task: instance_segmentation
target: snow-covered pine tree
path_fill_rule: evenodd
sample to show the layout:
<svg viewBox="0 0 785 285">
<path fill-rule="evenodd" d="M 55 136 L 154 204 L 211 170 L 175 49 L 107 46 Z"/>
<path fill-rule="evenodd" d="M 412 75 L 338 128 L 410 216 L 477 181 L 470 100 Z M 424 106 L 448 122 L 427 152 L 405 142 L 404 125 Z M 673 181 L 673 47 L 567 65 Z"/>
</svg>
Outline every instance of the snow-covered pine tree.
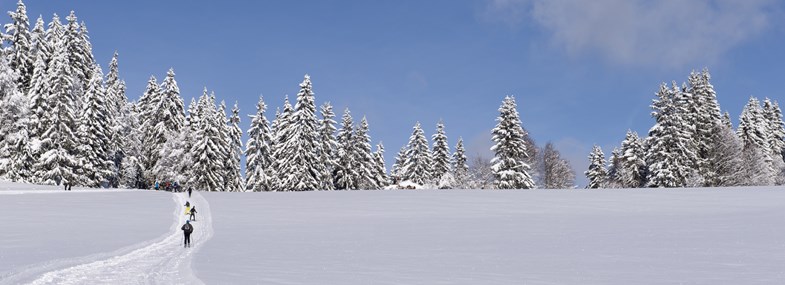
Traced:
<svg viewBox="0 0 785 285">
<path fill-rule="evenodd" d="M 113 174 L 110 180 L 113 187 L 118 187 L 118 177 L 121 176 L 120 169 L 125 152 L 122 147 L 124 145 L 123 140 L 126 135 L 121 133 L 124 124 L 126 112 L 122 112 L 128 102 L 122 82 L 119 77 L 118 57 L 118 53 L 115 52 L 109 64 L 109 71 L 106 75 L 105 79 L 107 108 L 108 110 L 107 116 L 110 120 L 110 146 L 109 144 L 110 157 L 114 163 Z"/>
<path fill-rule="evenodd" d="M 469 168 L 467 162 L 467 158 L 465 154 L 465 150 L 463 144 L 463 139 L 459 137 L 458 141 L 455 147 L 455 151 L 453 154 L 453 158 L 452 160 L 453 164 L 452 169 L 453 173 L 456 183 L 454 188 L 461 189 L 466 189 L 468 185 L 469 175 Z"/>
<path fill-rule="evenodd" d="M 199 121 L 196 125 L 196 132 L 194 135 L 194 142 L 191 152 L 194 158 L 194 161 L 189 182 L 195 189 L 207 191 L 220 191 L 224 184 L 223 180 L 221 176 L 224 172 L 224 166 L 225 150 L 221 148 L 226 138 L 221 133 L 222 125 L 225 125 L 224 121 L 217 110 L 213 99 L 205 98 L 204 95 L 199 99 L 202 104 L 198 104 L 201 110 L 196 111 L 199 115 Z"/>
<path fill-rule="evenodd" d="M 771 148 L 769 144 L 769 131 L 770 125 L 764 116 L 763 111 L 757 98 L 751 97 L 747 104 L 744 108 L 740 117 L 737 133 L 742 140 L 745 158 L 745 162 L 746 180 L 743 185 L 754 185 L 758 186 L 775 184 L 774 177 L 773 160 L 771 154 Z"/>
<path fill-rule="evenodd" d="M 68 60 L 67 46 L 60 40 L 54 40 L 54 53 L 53 53 L 46 79 L 50 85 L 48 97 L 49 108 L 43 117 L 49 120 L 40 139 L 39 151 L 41 155 L 34 166 L 34 175 L 45 184 L 76 183 L 75 171 L 78 167 L 78 162 L 74 155 L 77 143 L 75 136 L 76 127 L 73 78 Z M 56 33 L 56 23 L 54 28 L 50 29 Z"/>
<path fill-rule="evenodd" d="M 239 192 L 244 190 L 243 180 L 240 171 L 240 167 L 242 151 L 242 131 L 239 125 L 240 121 L 238 104 L 235 102 L 232 110 L 232 114 L 227 124 L 228 128 L 229 146 L 228 152 L 229 156 L 227 168 L 227 174 L 225 182 L 225 190 L 231 192 Z"/>
<path fill-rule="evenodd" d="M 338 144 L 335 136 L 336 128 L 335 126 L 336 122 L 334 119 L 335 115 L 332 107 L 328 101 L 321 106 L 321 114 L 322 118 L 320 122 L 319 133 L 320 131 L 320 140 L 322 143 L 322 151 L 320 157 L 324 165 L 321 176 L 321 185 L 320 189 L 325 190 L 334 190 L 335 188 L 333 181 L 333 174 L 337 166 L 338 161 L 337 156 L 338 148 Z"/>
<path fill-rule="evenodd" d="M 776 101 L 772 102 L 769 98 L 765 98 L 763 106 L 763 116 L 767 124 L 770 150 L 772 158 L 772 169 L 774 170 L 775 182 L 778 185 L 785 184 L 785 128 L 783 124 L 783 117 L 781 109 Z"/>
<path fill-rule="evenodd" d="M 697 158 L 696 165 L 698 172 L 707 183 L 704 183 L 705 186 L 712 186 L 707 182 L 714 181 L 713 175 L 716 173 L 715 167 L 708 164 L 708 153 L 712 148 L 716 148 L 720 142 L 715 142 L 711 140 L 713 137 L 713 132 L 722 122 L 722 116 L 713 86 L 710 82 L 710 75 L 707 69 L 699 73 L 693 71 L 689 77 L 689 88 L 687 94 L 691 94 L 692 105 L 694 109 L 690 111 L 695 120 L 687 120 L 687 122 L 694 123 L 695 133 L 694 137 L 696 149 L 695 151 Z"/>
<path fill-rule="evenodd" d="M 492 130 L 494 145 L 491 149 L 496 154 L 491 163 L 495 178 L 496 178 L 495 185 L 498 189 L 530 189 L 535 187 L 535 184 L 528 172 L 531 167 L 524 161 L 528 158 L 525 140 L 526 134 L 522 127 L 514 97 L 506 96 L 499 110 L 500 115 L 497 119 L 497 126 Z"/>
<path fill-rule="evenodd" d="M 648 170 L 647 182 L 649 187 L 683 187 L 687 185 L 689 177 L 695 173 L 693 166 L 697 160 L 693 138 L 694 130 L 693 126 L 686 122 L 683 114 L 687 113 L 683 92 L 674 82 L 672 89 L 667 88 L 666 84 L 662 84 L 652 105 L 652 115 L 657 123 L 650 129 L 646 144 L 647 148 L 645 159 Z"/>
<path fill-rule="evenodd" d="M 146 133 L 144 140 L 146 160 L 145 167 L 148 171 L 145 176 L 150 182 L 160 180 L 160 173 L 155 170 L 163 170 L 160 167 L 156 168 L 156 164 L 160 158 L 160 151 L 168 138 L 176 137 L 184 125 L 185 117 L 184 103 L 178 87 L 173 69 L 170 69 L 160 87 L 154 87 L 150 85 L 155 83 L 154 76 L 148 83 L 148 89 L 140 100 L 140 104 L 144 100 L 146 109 L 142 112 L 147 116 L 145 125 Z"/>
<path fill-rule="evenodd" d="M 543 152 L 543 185 L 545 189 L 570 189 L 574 187 L 575 183 L 575 174 L 567 161 L 561 157 L 559 152 L 555 148 L 551 142 L 547 143 Z"/>
<path fill-rule="evenodd" d="M 620 170 L 620 178 L 621 186 L 625 188 L 637 188 L 645 186 L 645 182 L 646 174 L 645 151 L 643 146 L 643 142 L 639 137 L 637 133 L 628 129 L 625 139 L 622 143 L 620 151 L 621 151 Z"/>
<path fill-rule="evenodd" d="M 403 181 L 401 176 L 403 175 L 402 170 L 404 164 L 406 160 L 406 150 L 407 150 L 406 146 L 403 146 L 396 155 L 395 160 L 391 168 L 390 174 L 391 184 L 397 184 Z"/>
<path fill-rule="evenodd" d="M 440 181 L 443 175 L 450 173 L 452 177 L 450 166 L 452 165 L 449 147 L 446 136 L 444 123 L 441 121 L 437 124 L 436 132 L 432 137 L 433 144 L 432 153 L 432 176 L 436 181 Z"/>
<path fill-rule="evenodd" d="M 357 164 L 353 167 L 358 171 L 358 189 L 371 190 L 379 189 L 381 187 L 378 183 L 378 174 L 376 171 L 376 161 L 372 152 L 371 145 L 371 139 L 368 133 L 369 131 L 369 126 L 366 117 L 363 117 L 353 136 L 354 141 L 353 156 L 356 157 L 352 160 Z"/>
<path fill-rule="evenodd" d="M 174 133 L 169 133 L 165 134 L 166 140 L 159 151 L 160 160 L 155 164 L 153 172 L 157 173 L 159 181 L 168 181 L 181 183 L 186 182 L 190 178 L 189 174 L 188 167 L 193 164 L 193 157 L 189 154 L 190 150 L 188 147 L 190 137 L 188 128 L 183 128 L 180 132 Z"/>
<path fill-rule="evenodd" d="M 270 145 L 273 139 L 273 135 L 268 122 L 265 116 L 265 112 L 267 107 L 261 95 L 257 107 L 257 111 L 256 115 L 252 116 L 251 125 L 248 131 L 249 138 L 245 144 L 246 166 L 246 190 L 255 192 L 262 191 L 272 191 L 272 187 L 271 166 L 273 162 L 273 153 Z"/>
<path fill-rule="evenodd" d="M 725 112 L 723 116 L 722 123 L 725 126 L 729 129 L 733 129 L 733 126 L 731 120 L 730 114 L 727 112 Z"/>
<path fill-rule="evenodd" d="M 35 64 L 36 58 L 41 52 L 42 54 L 40 56 L 45 59 L 45 63 L 48 63 L 48 59 L 50 58 L 52 52 L 47 40 L 46 35 L 47 34 L 43 17 L 39 15 L 33 28 L 30 33 L 31 41 L 30 51 L 30 55 L 32 59 L 33 64 Z"/>
<path fill-rule="evenodd" d="M 142 140 L 143 130 L 138 126 L 142 126 L 138 117 L 140 113 L 137 109 L 136 104 L 132 103 L 126 103 L 122 110 L 124 121 L 123 121 L 119 132 L 122 136 L 123 159 L 119 167 L 120 168 L 118 181 L 119 187 L 143 189 L 147 186 L 144 177 L 144 167 L 142 159 Z"/>
<path fill-rule="evenodd" d="M 376 150 L 373 154 L 374 160 L 374 166 L 375 182 L 378 187 L 383 189 L 385 187 L 389 185 L 389 177 L 387 176 L 387 172 L 384 157 L 384 147 L 382 142 L 379 142 L 376 146 Z"/>
<path fill-rule="evenodd" d="M 50 124 L 51 118 L 46 117 L 49 112 L 50 106 L 49 101 L 49 91 L 50 87 L 47 75 L 48 74 L 44 52 L 37 53 L 33 71 L 33 76 L 31 80 L 31 87 L 28 91 L 27 96 L 30 101 L 30 108 L 28 130 L 31 144 L 30 145 L 32 151 L 36 159 L 40 153 L 39 152 L 40 141 L 44 133 Z"/>
<path fill-rule="evenodd" d="M 30 25 L 26 10 L 25 4 L 20 0 L 17 2 L 17 10 L 8 12 L 12 22 L 5 25 L 6 33 L 3 38 L 9 45 L 10 50 L 5 53 L 7 53 L 10 67 L 18 74 L 17 85 L 21 92 L 25 95 L 29 88 L 33 70 L 35 55 L 32 51 L 32 37 L 30 31 Z"/>
<path fill-rule="evenodd" d="M 279 148 L 281 156 L 275 157 L 282 162 L 279 169 L 281 178 L 280 182 L 283 189 L 295 191 L 304 191 L 315 190 L 319 188 L 323 164 L 320 160 L 321 143 L 319 139 L 319 127 L 315 112 L 316 110 L 310 77 L 305 75 L 298 94 L 294 111 L 288 117 L 288 123 L 285 127 L 286 138 Z"/>
<path fill-rule="evenodd" d="M 599 146 L 595 145 L 592 150 L 589 156 L 590 164 L 587 171 L 584 173 L 589 181 L 587 188 L 591 189 L 604 188 L 607 180 L 607 171 L 605 167 L 605 159 L 604 154 Z"/>
<path fill-rule="evenodd" d="M 608 161 L 607 172 L 607 178 L 604 185 L 604 188 L 622 188 L 621 178 L 624 170 L 621 166 L 621 158 L 622 154 L 620 149 L 614 148 Z"/>
<path fill-rule="evenodd" d="M 136 105 L 136 116 L 140 123 L 139 127 L 141 132 L 141 154 L 138 158 L 142 166 L 144 181 L 142 187 L 148 187 L 153 184 L 156 178 L 153 172 L 155 165 L 159 159 L 160 147 L 165 141 L 164 135 L 158 135 L 156 131 L 157 119 L 158 114 L 157 107 L 162 95 L 160 88 L 155 77 L 152 75 L 148 81 L 146 89 Z"/>
<path fill-rule="evenodd" d="M 287 161 L 283 159 L 286 155 L 287 150 L 283 147 L 291 136 L 290 133 L 290 125 L 292 124 L 293 108 L 289 100 L 288 95 L 285 95 L 284 103 L 280 112 L 276 109 L 276 116 L 271 125 L 271 129 L 274 134 L 274 140 L 271 144 L 273 152 L 273 163 L 271 167 L 273 171 L 273 191 L 290 191 L 283 183 L 285 177 L 281 170 L 284 168 Z"/>
<path fill-rule="evenodd" d="M 106 182 L 108 182 L 113 173 L 114 162 L 111 158 L 110 142 L 111 130 L 112 126 L 109 121 L 106 98 L 103 83 L 103 73 L 99 66 L 95 65 L 92 73 L 90 77 L 91 78 L 84 95 L 85 99 L 81 113 L 81 121 L 78 128 L 77 135 L 80 143 L 77 149 L 77 156 L 81 166 L 78 173 L 80 184 L 91 187 L 100 187 Z"/>
<path fill-rule="evenodd" d="M 337 151 L 338 161 L 335 169 L 334 180 L 335 188 L 339 190 L 353 190 L 358 189 L 359 185 L 358 177 L 360 172 L 354 167 L 358 164 L 353 160 L 356 158 L 353 154 L 355 151 L 354 139 L 353 120 L 349 109 L 346 108 L 342 117 L 342 125 L 337 134 L 338 152 Z"/>
<path fill-rule="evenodd" d="M 89 83 L 90 76 L 92 67 L 95 63 L 89 38 L 85 27 L 81 27 L 73 10 L 66 18 L 68 22 L 64 32 L 64 43 L 67 47 L 68 51 L 69 64 L 71 65 L 73 75 L 76 79 L 74 82 L 76 97 L 79 102 L 83 102 L 82 97 Z"/>
<path fill-rule="evenodd" d="M 0 130 L 0 177 L 13 181 L 26 181 L 30 176 L 30 167 L 35 160 L 28 146 L 29 142 L 28 126 L 29 122 L 29 99 L 18 89 L 18 74 L 10 65 L 7 58 L 0 56 L 0 99 Z"/>
<path fill-rule="evenodd" d="M 410 181 L 422 185 L 424 185 L 432 183 L 432 161 L 428 142 L 419 122 L 417 122 L 413 128 L 413 131 L 406 148 L 405 160 L 400 170 L 401 177 L 402 181 Z"/>
</svg>

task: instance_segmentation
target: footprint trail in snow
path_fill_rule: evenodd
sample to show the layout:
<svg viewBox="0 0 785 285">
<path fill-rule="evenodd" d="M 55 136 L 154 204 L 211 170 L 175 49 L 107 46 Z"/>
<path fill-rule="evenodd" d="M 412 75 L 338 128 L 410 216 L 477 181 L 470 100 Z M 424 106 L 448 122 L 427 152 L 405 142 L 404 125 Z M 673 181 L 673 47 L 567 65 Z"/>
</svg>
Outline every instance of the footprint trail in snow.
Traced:
<svg viewBox="0 0 785 285">
<path fill-rule="evenodd" d="M 181 284 L 203 284 L 191 271 L 191 261 L 194 254 L 208 240 L 212 237 L 213 231 L 209 205 L 202 195 L 197 192 L 193 192 L 193 196 L 189 199 L 187 193 L 172 194 L 177 206 L 174 215 L 175 223 L 165 238 L 125 254 L 45 273 L 30 284 Z M 188 218 L 184 211 L 184 204 L 188 201 L 197 208 L 196 221 L 192 223 L 195 231 L 191 234 L 192 248 L 183 248 L 183 234 L 180 228 Z"/>
</svg>

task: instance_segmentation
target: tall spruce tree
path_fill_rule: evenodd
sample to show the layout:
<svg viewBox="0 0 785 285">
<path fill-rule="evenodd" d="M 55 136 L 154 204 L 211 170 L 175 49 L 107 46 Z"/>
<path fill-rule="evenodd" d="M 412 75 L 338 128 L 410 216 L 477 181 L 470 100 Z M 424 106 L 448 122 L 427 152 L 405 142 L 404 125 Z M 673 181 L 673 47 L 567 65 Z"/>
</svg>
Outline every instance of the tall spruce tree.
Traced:
<svg viewBox="0 0 785 285">
<path fill-rule="evenodd" d="M 469 168 L 467 162 L 467 158 L 465 154 L 465 150 L 463 144 L 463 139 L 459 138 L 457 143 L 455 147 L 455 151 L 453 154 L 453 158 L 452 160 L 453 164 L 452 169 L 455 180 L 456 181 L 455 188 L 461 189 L 465 189 L 468 185 L 469 175 Z"/>
<path fill-rule="evenodd" d="M 319 133 L 320 131 L 320 140 L 322 143 L 321 160 L 324 164 L 321 176 L 321 185 L 320 189 L 325 190 L 334 190 L 335 188 L 333 181 L 333 174 L 337 166 L 338 161 L 337 157 L 338 147 L 338 143 L 335 137 L 336 128 L 335 126 L 336 122 L 334 119 L 335 115 L 332 107 L 328 101 L 321 106 L 321 114 L 322 118 L 320 122 Z"/>
<path fill-rule="evenodd" d="M 657 123 L 650 130 L 646 145 L 648 146 L 645 159 L 648 170 L 647 182 L 649 187 L 686 187 L 691 175 L 694 175 L 694 167 L 697 157 L 694 151 L 696 149 L 693 138 L 694 128 L 685 119 L 684 114 L 688 112 L 682 90 L 674 83 L 672 89 L 667 88 L 666 84 L 662 84 L 660 90 L 657 94 L 657 98 L 652 105 L 652 115 Z"/>
<path fill-rule="evenodd" d="M 26 92 L 29 88 L 34 66 L 35 55 L 32 51 L 32 36 L 30 30 L 30 25 L 25 4 L 20 0 L 17 2 L 17 10 L 8 12 L 12 22 L 5 25 L 6 33 L 3 38 L 9 45 L 10 51 L 7 52 L 10 68 L 18 74 L 17 85 L 21 92 Z"/>
<path fill-rule="evenodd" d="M 757 98 L 751 97 L 747 104 L 744 108 L 740 117 L 737 132 L 743 143 L 743 150 L 745 158 L 745 170 L 746 176 L 744 185 L 753 185 L 757 186 L 768 185 L 773 185 L 775 173 L 773 166 L 773 160 L 771 154 L 771 148 L 769 144 L 770 126 L 768 122 L 765 118 L 764 113 Z"/>
<path fill-rule="evenodd" d="M 243 180 L 240 171 L 240 167 L 242 151 L 242 131 L 239 125 L 240 121 L 238 104 L 235 103 L 232 110 L 232 114 L 228 122 L 229 134 L 229 157 L 227 169 L 228 170 L 225 188 L 227 191 L 234 192 L 239 192 L 244 190 Z"/>
<path fill-rule="evenodd" d="M 41 137 L 39 150 L 41 154 L 34 166 L 34 176 L 38 177 L 44 184 L 76 183 L 76 174 L 78 166 L 78 162 L 74 154 L 76 150 L 76 128 L 74 88 L 71 67 L 68 61 L 67 47 L 62 41 L 54 39 L 54 51 L 46 79 L 50 85 L 48 97 L 49 108 L 43 117 L 49 120 Z M 51 30 L 56 31 L 56 27 Z"/>
<path fill-rule="evenodd" d="M 605 159 L 604 154 L 599 146 L 595 145 L 592 150 L 589 156 L 590 164 L 588 170 L 584 173 L 589 181 L 587 188 L 592 189 L 605 188 L 605 184 L 607 180 L 607 171 L 605 167 Z"/>
<path fill-rule="evenodd" d="M 355 162 L 356 156 L 352 155 L 355 153 L 353 122 L 353 119 L 349 109 L 346 108 L 342 117 L 342 125 L 337 134 L 338 152 L 337 151 L 338 161 L 335 169 L 334 180 L 335 188 L 339 190 L 351 190 L 358 189 L 359 185 L 359 171 L 354 167 L 358 164 Z"/>
<path fill-rule="evenodd" d="M 523 130 L 514 97 L 507 96 L 499 109 L 500 115 L 497 119 L 497 126 L 492 130 L 494 145 L 491 149 L 495 153 L 495 157 L 491 162 L 494 175 L 496 180 L 494 185 L 499 189 L 530 189 L 535 187 L 535 183 L 529 174 L 530 166 L 524 161 L 528 156 L 524 138 L 527 134 Z"/>
<path fill-rule="evenodd" d="M 376 150 L 373 154 L 374 161 L 373 165 L 374 167 L 375 183 L 379 188 L 383 188 L 389 185 L 389 178 L 387 174 L 386 166 L 384 158 L 384 147 L 382 142 L 379 142 L 376 146 Z"/>
<path fill-rule="evenodd" d="M 785 184 L 785 128 L 783 124 L 783 118 L 781 110 L 777 102 L 776 101 L 772 102 L 769 98 L 765 98 L 763 106 L 763 116 L 767 124 L 770 152 L 772 159 L 772 168 L 774 171 L 775 184 L 780 185 Z"/>
<path fill-rule="evenodd" d="M 417 122 L 413 128 L 413 131 L 406 148 L 405 159 L 401 168 L 400 171 L 402 181 L 410 181 L 422 185 L 430 184 L 432 182 L 432 164 L 431 155 L 427 140 L 419 122 Z"/>
<path fill-rule="evenodd" d="M 353 137 L 354 142 L 353 155 L 355 158 L 352 160 L 357 164 L 353 167 L 358 171 L 358 189 L 372 190 L 380 188 L 375 164 L 377 163 L 371 148 L 371 139 L 369 135 L 369 126 L 366 117 L 363 117 Z"/>
<path fill-rule="evenodd" d="M 316 110 L 310 77 L 305 75 L 300 87 L 294 111 L 289 116 L 289 124 L 285 126 L 287 138 L 279 148 L 281 156 L 276 158 L 281 161 L 280 173 L 282 178 L 280 182 L 283 188 L 294 191 L 300 191 L 315 190 L 319 188 L 323 164 L 320 159 L 321 144 L 319 140 L 318 123 L 315 112 Z"/>
<path fill-rule="evenodd" d="M 81 122 L 79 126 L 77 134 L 80 141 L 79 147 L 77 148 L 81 166 L 79 174 L 82 184 L 91 187 L 99 187 L 108 182 L 114 171 L 112 171 L 114 163 L 111 158 L 110 144 L 111 130 L 111 125 L 109 121 L 105 91 L 103 84 L 103 74 L 99 66 L 95 65 L 91 77 L 90 82 L 85 93 L 85 103 L 83 104 Z"/>
<path fill-rule="evenodd" d="M 446 174 L 451 174 L 451 159 L 449 147 L 446 136 L 444 123 L 441 121 L 437 124 L 436 132 L 432 137 L 433 144 L 432 153 L 433 154 L 432 159 L 433 164 L 432 168 L 433 172 L 432 175 L 434 179 L 440 180 Z"/>
<path fill-rule="evenodd" d="M 645 152 L 643 142 L 638 135 L 638 134 L 630 130 L 628 130 L 620 149 L 621 154 L 620 171 L 619 169 L 621 186 L 625 188 L 638 188 L 644 186 L 646 182 L 646 171 Z"/>
<path fill-rule="evenodd" d="M 8 61 L 5 57 L 0 57 L 0 92 L 2 95 L 0 101 L 0 143 L 0 177 L 13 181 L 27 181 L 31 174 L 30 169 L 34 160 L 33 155 L 29 147 L 29 133 L 28 129 L 29 119 L 29 99 L 18 89 L 18 74 L 10 65 Z"/>
<path fill-rule="evenodd" d="M 246 190 L 255 192 L 262 191 L 273 191 L 271 166 L 273 162 L 273 156 L 271 146 L 273 135 L 268 122 L 265 116 L 266 106 L 263 97 L 260 96 L 256 114 L 252 116 L 251 125 L 248 131 L 248 139 L 245 145 L 246 165 Z"/>
</svg>

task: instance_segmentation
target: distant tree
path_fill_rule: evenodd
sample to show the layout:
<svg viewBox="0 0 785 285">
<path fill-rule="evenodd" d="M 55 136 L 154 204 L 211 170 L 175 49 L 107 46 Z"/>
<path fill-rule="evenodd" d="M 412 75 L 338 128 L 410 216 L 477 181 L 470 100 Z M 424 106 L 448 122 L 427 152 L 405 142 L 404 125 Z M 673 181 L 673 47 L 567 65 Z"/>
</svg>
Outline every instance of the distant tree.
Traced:
<svg viewBox="0 0 785 285">
<path fill-rule="evenodd" d="M 749 180 L 748 174 L 745 170 L 743 147 L 742 141 L 738 138 L 731 128 L 723 124 L 714 129 L 712 141 L 719 142 L 716 148 L 711 148 L 707 154 L 708 163 L 713 166 L 714 173 L 711 177 L 716 180 L 708 182 L 709 185 L 720 187 L 725 187 L 743 185 Z"/>
<path fill-rule="evenodd" d="M 592 150 L 589 156 L 590 164 L 588 170 L 584 173 L 589 181 L 587 188 L 593 189 L 600 188 L 605 188 L 605 184 L 607 180 L 607 171 L 605 167 L 605 159 L 604 154 L 599 146 L 595 145 Z"/>
<path fill-rule="evenodd" d="M 628 130 L 625 139 L 622 143 L 620 151 L 621 153 L 619 170 L 621 186 L 625 188 L 636 188 L 643 187 L 646 182 L 646 172 L 645 151 L 642 140 L 639 137 L 637 133 Z"/>
<path fill-rule="evenodd" d="M 334 120 L 335 116 L 333 108 L 328 101 L 321 106 L 321 114 L 322 118 L 319 125 L 319 139 L 322 143 L 320 158 L 324 165 L 322 171 L 320 180 L 321 182 L 320 190 L 334 190 L 335 186 L 333 182 L 333 174 L 336 170 L 338 161 L 337 157 L 338 149 L 338 143 L 335 137 L 336 127 L 335 128 L 336 121 Z"/>
<path fill-rule="evenodd" d="M 413 130 L 406 148 L 405 160 L 400 172 L 402 181 L 410 181 L 422 185 L 430 183 L 432 178 L 432 165 L 430 152 L 427 139 L 418 121 L 413 128 Z"/>
<path fill-rule="evenodd" d="M 649 170 L 647 179 L 649 187 L 684 187 L 688 185 L 688 181 L 696 172 L 694 167 L 697 160 L 695 152 L 694 127 L 687 123 L 684 114 L 688 113 L 687 107 L 686 93 L 674 83 L 672 89 L 668 89 L 666 85 L 662 84 L 660 90 L 657 94 L 658 99 L 652 104 L 653 113 L 656 123 L 650 130 L 646 145 L 647 145 L 645 160 Z"/>
<path fill-rule="evenodd" d="M 354 168 L 358 171 L 358 185 L 359 189 L 373 190 L 380 188 L 376 164 L 377 162 L 371 148 L 371 139 L 369 135 L 369 126 L 366 117 L 363 117 L 353 137 L 354 141 L 353 156 L 355 156 L 354 161 L 356 164 Z"/>
<path fill-rule="evenodd" d="M 560 153 L 555 148 L 552 143 L 547 143 L 543 153 L 543 160 L 544 170 L 543 174 L 544 186 L 545 189 L 569 189 L 574 187 L 575 183 L 575 174 L 567 160 L 561 158 Z"/>
<path fill-rule="evenodd" d="M 374 165 L 373 163 L 374 168 L 375 182 L 379 188 L 383 188 L 390 184 L 388 175 L 387 177 L 387 172 L 384 157 L 384 147 L 381 141 L 376 145 L 376 150 L 373 154 L 374 160 Z"/>
<path fill-rule="evenodd" d="M 492 130 L 494 145 L 491 150 L 495 152 L 495 157 L 491 162 L 493 171 L 496 179 L 495 186 L 500 189 L 530 189 L 535 187 L 534 181 L 528 172 L 530 166 L 524 162 L 528 156 L 524 138 L 526 135 L 522 127 L 519 115 L 516 109 L 516 104 L 514 98 L 507 96 L 499 109 L 500 115 L 497 119 L 497 126 Z"/>
<path fill-rule="evenodd" d="M 744 108 L 740 117 L 737 132 L 742 141 L 743 145 L 745 161 L 746 179 L 745 185 L 773 185 L 775 172 L 773 168 L 773 160 L 771 154 L 771 148 L 769 144 L 769 124 L 765 118 L 759 102 L 757 98 L 751 97 L 747 104 Z"/>
<path fill-rule="evenodd" d="M 453 160 L 452 158 L 453 166 L 452 168 L 453 172 L 453 176 L 456 182 L 455 188 L 464 189 L 468 187 L 469 177 L 469 169 L 466 156 L 462 138 L 459 138 L 457 143 L 455 147 L 455 151 L 453 154 Z"/>
<path fill-rule="evenodd" d="M 78 173 L 81 184 L 91 187 L 101 187 L 103 183 L 108 182 L 113 174 L 112 170 L 114 165 L 109 148 L 110 144 L 111 130 L 111 125 L 107 116 L 107 103 L 105 100 L 105 90 L 103 86 L 103 74 L 100 68 L 96 65 L 90 77 L 90 82 L 85 93 L 85 103 L 83 104 L 81 120 L 77 133 L 80 144 L 77 149 L 77 157 L 80 161 L 81 168 Z"/>
<path fill-rule="evenodd" d="M 352 154 L 355 153 L 353 122 L 353 119 L 348 108 L 346 108 L 342 117 L 342 125 L 337 134 L 337 138 L 338 150 L 337 154 L 338 158 L 338 162 L 335 169 L 334 179 L 335 189 L 342 190 L 347 190 L 358 189 L 358 170 L 354 167 L 358 164 L 353 160 L 357 157 Z"/>
<path fill-rule="evenodd" d="M 444 123 L 441 121 L 437 124 L 436 133 L 432 135 L 433 146 L 432 151 L 432 178 L 440 181 L 445 174 L 450 174 L 451 178 L 453 178 L 451 172 L 451 159 L 449 147 L 446 136 Z"/>
<path fill-rule="evenodd" d="M 251 126 L 248 131 L 249 138 L 245 144 L 246 166 L 246 191 L 269 191 L 273 190 L 271 168 L 273 156 L 270 144 L 271 144 L 273 137 L 269 124 L 265 116 L 266 106 L 263 97 L 260 96 L 257 106 L 257 110 L 256 115 L 252 116 Z"/>
<path fill-rule="evenodd" d="M 772 102 L 770 99 L 766 98 L 763 105 L 763 116 L 766 122 L 767 122 L 768 142 L 770 149 L 770 154 L 772 158 L 772 166 L 774 178 L 777 185 L 781 185 L 785 184 L 785 127 L 783 123 L 783 117 L 781 109 L 776 101 Z"/>
</svg>

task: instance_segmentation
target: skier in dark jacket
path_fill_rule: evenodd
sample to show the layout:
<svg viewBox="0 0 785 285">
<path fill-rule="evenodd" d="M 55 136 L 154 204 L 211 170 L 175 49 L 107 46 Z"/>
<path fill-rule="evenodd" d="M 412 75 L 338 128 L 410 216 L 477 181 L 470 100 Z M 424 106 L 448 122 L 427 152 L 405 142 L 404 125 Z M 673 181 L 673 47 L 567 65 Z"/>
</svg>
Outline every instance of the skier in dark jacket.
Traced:
<svg viewBox="0 0 785 285">
<path fill-rule="evenodd" d="M 191 197 L 192 189 L 192 187 L 189 187 L 188 191 L 189 199 Z"/>
<path fill-rule="evenodd" d="M 198 212 L 195 210 L 195 206 L 193 206 L 190 211 L 190 220 L 194 220 L 195 222 L 195 214 Z"/>
<path fill-rule="evenodd" d="M 191 243 L 190 238 L 190 236 L 193 231 L 193 226 L 191 225 L 189 220 L 187 220 L 185 224 L 181 227 L 181 231 L 182 229 L 184 233 L 184 247 L 190 247 Z"/>
</svg>

